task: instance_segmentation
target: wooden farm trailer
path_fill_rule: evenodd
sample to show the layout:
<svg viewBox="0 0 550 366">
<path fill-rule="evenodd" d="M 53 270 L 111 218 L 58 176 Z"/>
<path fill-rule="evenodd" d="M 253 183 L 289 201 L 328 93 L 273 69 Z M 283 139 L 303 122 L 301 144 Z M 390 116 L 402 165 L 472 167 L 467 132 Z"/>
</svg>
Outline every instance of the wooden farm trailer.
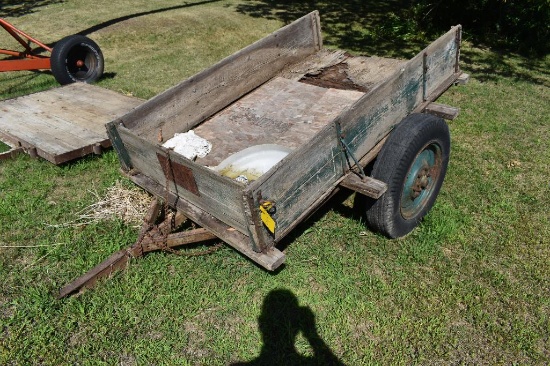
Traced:
<svg viewBox="0 0 550 366">
<path fill-rule="evenodd" d="M 275 246 L 343 185 L 371 198 L 363 208 L 370 226 L 390 237 L 402 236 L 414 228 L 434 203 L 445 174 L 450 148 L 449 131 L 441 116 L 451 120 L 459 113 L 456 108 L 432 103 L 452 85 L 462 80 L 459 64 L 461 27 L 457 25 L 409 61 L 369 57 L 354 57 L 344 52 L 324 49 L 322 45 L 319 14 L 312 12 L 155 97 L 123 116 L 107 124 L 108 133 L 124 170 L 136 184 L 162 199 L 175 209 L 266 269 L 274 270 L 284 262 L 286 256 Z M 276 144 L 292 151 L 265 173 L 247 184 L 225 176 L 212 168 L 231 155 L 249 147 L 264 144 Z M 161 145 L 175 134 L 191 130 L 212 143 L 212 151 L 203 158 L 188 159 Z M 362 168 L 376 159 L 370 175 L 365 175 Z"/>
</svg>

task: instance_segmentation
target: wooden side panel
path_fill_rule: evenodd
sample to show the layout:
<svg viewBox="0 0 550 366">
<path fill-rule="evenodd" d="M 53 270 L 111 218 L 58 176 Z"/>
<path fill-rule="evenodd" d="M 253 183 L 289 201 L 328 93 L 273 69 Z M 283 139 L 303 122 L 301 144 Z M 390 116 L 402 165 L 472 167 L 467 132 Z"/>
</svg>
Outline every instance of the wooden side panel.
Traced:
<svg viewBox="0 0 550 366">
<path fill-rule="evenodd" d="M 274 201 L 276 206 L 276 212 L 273 216 L 277 224 L 275 235 L 275 241 L 279 240 L 283 237 L 294 227 L 294 223 L 302 214 L 313 206 L 319 198 L 334 188 L 335 184 L 344 174 L 343 153 L 341 146 L 337 138 L 334 124 L 329 124 L 309 142 L 300 149 L 294 151 L 290 154 L 269 172 L 263 175 L 260 180 L 256 181 L 249 187 L 255 200 L 255 207 L 251 208 L 254 212 L 258 212 L 259 200 L 261 198 Z"/>
<path fill-rule="evenodd" d="M 427 104 L 437 98 L 451 83 L 460 73 L 457 66 L 459 47 L 457 39 L 457 32 L 460 32 L 460 27 L 455 27 L 441 37 L 412 59 L 393 75 L 359 100 L 348 112 L 340 115 L 337 121 L 342 127 L 346 142 L 356 157 L 360 158 L 366 154 L 398 123 L 421 105 Z"/>
<path fill-rule="evenodd" d="M 156 139 L 160 130 L 166 139 L 172 137 L 174 133 L 187 131 L 196 125 L 270 79 L 287 65 L 294 63 L 322 48 L 319 30 L 319 17 L 316 11 L 305 16 L 219 62 L 215 65 L 184 81 L 150 100 L 122 119 L 124 125 L 135 133 L 151 141 Z"/>
<path fill-rule="evenodd" d="M 116 127 L 130 159 L 132 168 L 163 186 L 168 188 L 170 192 L 200 208 L 210 213 L 226 224 L 246 234 L 249 232 L 244 215 L 242 193 L 243 187 L 240 183 L 221 176 L 207 168 L 200 166 L 177 154 L 172 153 L 161 147 L 135 135 L 127 129 L 121 126 Z M 184 178 L 177 178 L 179 173 L 175 171 L 176 180 L 169 176 L 167 180 L 164 170 L 176 169 L 181 166 L 185 169 Z M 190 184 L 181 184 L 181 179 L 188 179 Z M 166 161 L 172 162 L 172 166 L 166 166 Z M 170 158 L 159 159 L 159 155 Z M 175 185 L 174 180 L 180 183 Z"/>
<path fill-rule="evenodd" d="M 436 41 L 420 54 L 405 64 L 386 80 L 375 87 L 352 106 L 346 109 L 326 128 L 318 134 L 305 146 L 296 150 L 249 188 L 254 191 L 252 195 L 256 200 L 261 198 L 275 201 L 277 209 L 275 216 L 277 227 L 274 240 L 279 240 L 284 236 L 309 212 L 342 180 L 347 168 L 346 159 L 338 139 L 336 125 L 339 125 L 345 142 L 357 158 L 363 157 L 379 143 L 391 130 L 396 124 L 426 101 L 423 96 L 428 95 L 428 99 L 435 98 L 449 86 L 448 81 L 457 75 L 458 45 L 456 38 L 459 28 L 455 28 Z M 426 77 L 423 72 L 425 64 L 430 75 Z M 250 209 L 258 211 L 256 206 Z"/>
</svg>

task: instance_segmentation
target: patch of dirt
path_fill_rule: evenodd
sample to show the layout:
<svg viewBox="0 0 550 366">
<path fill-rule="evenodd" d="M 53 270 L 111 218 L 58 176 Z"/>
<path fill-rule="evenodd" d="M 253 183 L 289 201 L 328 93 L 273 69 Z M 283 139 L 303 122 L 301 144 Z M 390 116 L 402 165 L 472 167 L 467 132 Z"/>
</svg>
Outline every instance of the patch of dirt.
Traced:
<svg viewBox="0 0 550 366">
<path fill-rule="evenodd" d="M 300 79 L 300 82 L 321 87 L 348 90 L 355 90 L 367 93 L 369 89 L 353 82 L 348 75 L 348 65 L 345 63 L 339 63 L 337 64 L 314 72 L 310 72 Z"/>
</svg>

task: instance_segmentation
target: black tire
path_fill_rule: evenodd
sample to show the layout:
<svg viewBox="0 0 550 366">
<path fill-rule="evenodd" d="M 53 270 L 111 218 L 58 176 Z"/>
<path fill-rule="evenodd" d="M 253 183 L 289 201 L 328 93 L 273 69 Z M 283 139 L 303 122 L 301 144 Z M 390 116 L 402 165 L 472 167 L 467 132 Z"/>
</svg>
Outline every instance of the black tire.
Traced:
<svg viewBox="0 0 550 366">
<path fill-rule="evenodd" d="M 102 76 L 104 68 L 104 60 L 103 55 L 98 45 L 93 41 L 85 36 L 77 35 L 72 35 L 62 39 L 56 43 L 52 51 L 51 58 L 51 70 L 56 80 L 63 85 L 75 82 L 80 82 L 91 83 L 97 80 Z"/>
<path fill-rule="evenodd" d="M 372 229 L 390 238 L 396 238 L 404 236 L 413 230 L 432 207 L 442 185 L 446 172 L 449 159 L 450 147 L 450 135 L 448 126 L 443 119 L 429 114 L 411 114 L 402 121 L 391 133 L 387 141 L 380 152 L 373 166 L 371 176 L 388 184 L 388 190 L 377 201 L 371 202 L 365 207 L 367 224 Z"/>
</svg>

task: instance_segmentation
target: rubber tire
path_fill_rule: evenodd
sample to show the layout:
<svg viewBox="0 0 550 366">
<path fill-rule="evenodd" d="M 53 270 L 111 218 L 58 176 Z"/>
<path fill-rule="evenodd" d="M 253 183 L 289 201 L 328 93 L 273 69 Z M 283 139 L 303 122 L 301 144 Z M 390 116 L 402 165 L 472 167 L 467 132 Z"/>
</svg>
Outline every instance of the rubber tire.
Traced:
<svg viewBox="0 0 550 366">
<path fill-rule="evenodd" d="M 367 225 L 372 229 L 390 238 L 396 238 L 404 236 L 411 232 L 417 226 L 432 207 L 436 199 L 442 185 L 448 165 L 450 149 L 450 133 L 446 122 L 441 118 L 428 114 L 411 114 L 402 121 L 391 133 L 379 154 L 373 166 L 371 176 L 388 184 L 388 189 L 377 201 L 372 201 L 365 207 Z M 415 197 L 403 195 L 407 184 L 412 188 L 410 183 L 414 176 L 409 177 L 409 172 L 413 169 L 416 175 L 418 167 L 417 157 L 422 160 L 426 155 L 430 155 L 435 150 L 436 162 L 430 172 L 436 177 L 430 179 L 430 175 L 425 175 L 428 182 L 428 189 L 421 191 L 417 207 L 415 207 Z"/>
<path fill-rule="evenodd" d="M 93 83 L 102 76 L 104 68 L 104 59 L 100 48 L 93 40 L 81 35 L 72 35 L 62 39 L 56 43 L 52 51 L 51 58 L 51 70 L 56 80 L 62 85 L 78 82 Z M 77 60 L 83 61 L 83 67 L 76 64 Z"/>
</svg>

